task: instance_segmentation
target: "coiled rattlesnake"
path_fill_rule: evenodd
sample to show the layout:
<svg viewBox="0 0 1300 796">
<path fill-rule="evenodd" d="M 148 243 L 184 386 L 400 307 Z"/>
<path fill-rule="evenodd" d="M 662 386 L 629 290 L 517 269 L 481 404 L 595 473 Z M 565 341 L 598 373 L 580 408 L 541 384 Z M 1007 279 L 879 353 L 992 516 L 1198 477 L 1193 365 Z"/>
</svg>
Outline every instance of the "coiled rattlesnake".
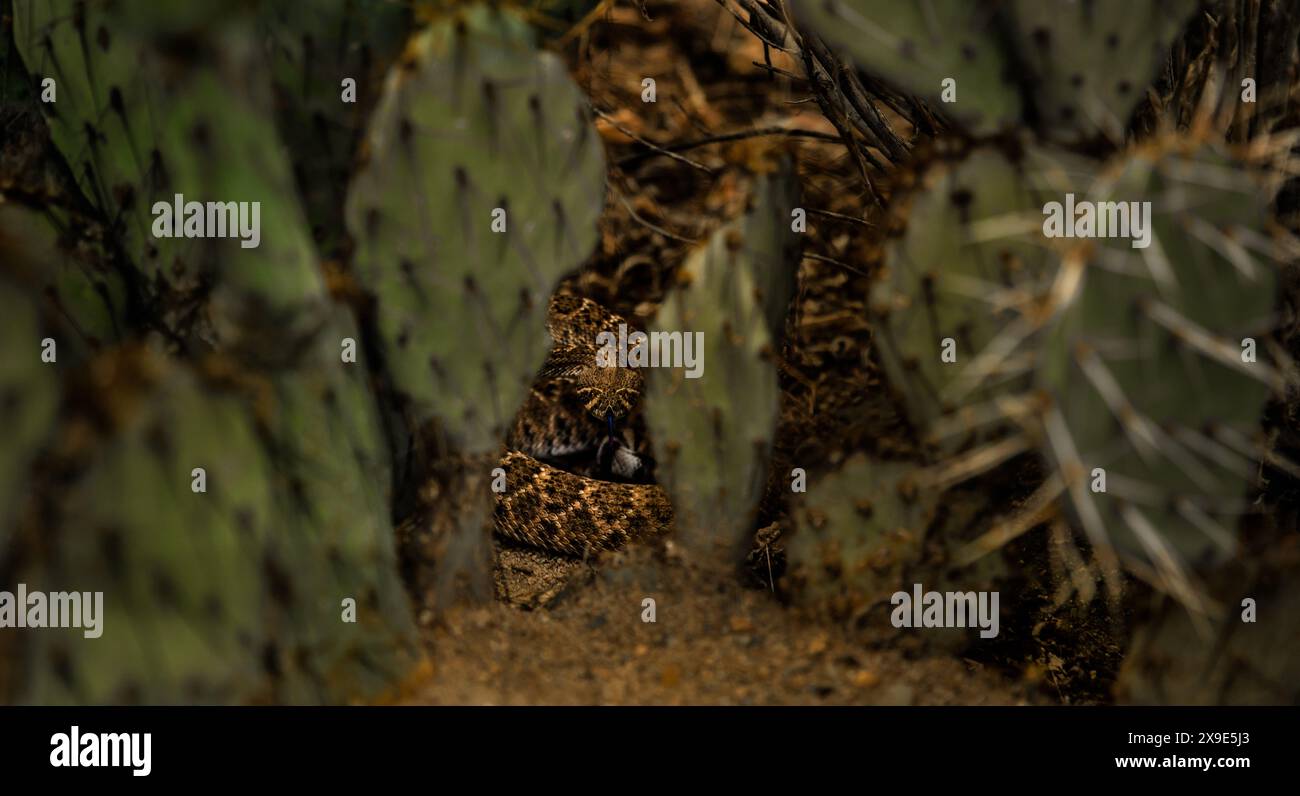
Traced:
<svg viewBox="0 0 1300 796">
<path fill-rule="evenodd" d="M 507 489 L 496 497 L 495 530 L 507 539 L 544 550 L 574 556 L 615 549 L 631 541 L 665 533 L 672 525 L 672 507 L 662 487 L 646 483 L 628 483 L 646 478 L 646 463 L 625 440 L 615 437 L 615 426 L 633 410 L 639 399 L 644 379 L 636 369 L 597 366 L 598 336 L 603 331 L 616 335 L 625 320 L 591 300 L 571 295 L 557 295 L 548 306 L 547 326 L 553 341 L 551 352 L 509 431 L 501 467 L 505 470 Z M 593 473 L 621 480 L 607 480 L 571 472 L 554 465 L 576 461 Z"/>
</svg>

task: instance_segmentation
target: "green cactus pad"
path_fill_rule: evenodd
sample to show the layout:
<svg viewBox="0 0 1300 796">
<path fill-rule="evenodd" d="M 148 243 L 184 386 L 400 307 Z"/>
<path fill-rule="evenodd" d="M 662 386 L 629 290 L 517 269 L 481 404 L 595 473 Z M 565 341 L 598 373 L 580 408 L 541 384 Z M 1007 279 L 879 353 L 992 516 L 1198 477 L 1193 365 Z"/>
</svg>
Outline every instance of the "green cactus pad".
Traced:
<svg viewBox="0 0 1300 796">
<path fill-rule="evenodd" d="M 815 481 L 794 512 L 796 527 L 787 544 L 790 567 L 788 578 L 792 591 L 801 603 L 827 610 L 838 616 L 852 616 L 862 609 L 887 601 L 893 593 L 905 587 L 907 569 L 919 560 L 926 531 L 932 517 L 935 494 L 909 488 L 909 478 L 916 468 L 912 463 L 871 461 L 860 453 L 845 461 L 839 469 Z"/>
<path fill-rule="evenodd" d="M 194 380 L 182 372 L 164 380 L 147 408 L 131 417 L 117 438 L 98 451 L 86 472 L 60 495 L 57 517 L 47 518 L 49 534 L 60 541 L 50 557 L 17 576 L 30 590 L 103 592 L 103 636 L 86 639 L 80 627 L 30 634 L 29 673 L 21 699 L 42 704 L 129 702 L 229 702 L 261 693 L 267 679 L 260 662 L 267 639 L 260 553 L 277 525 L 272 508 L 272 477 L 244 408 L 231 398 L 206 397 Z M 207 469 L 208 494 L 191 493 L 191 471 L 195 466 Z M 130 388 L 117 377 L 111 387 L 123 396 Z"/>
<path fill-rule="evenodd" d="M 1273 573 L 1272 581 L 1243 592 L 1239 584 L 1246 580 L 1240 572 L 1222 617 L 1200 625 L 1176 600 L 1160 599 L 1153 618 L 1136 632 L 1116 681 L 1117 699 L 1129 704 L 1197 705 L 1293 705 L 1300 697 L 1300 657 L 1295 644 L 1284 641 L 1300 636 L 1300 589 L 1294 571 Z M 1249 597 L 1258 605 L 1254 622 L 1244 622 L 1242 600 Z"/>
<path fill-rule="evenodd" d="M 902 238 L 892 242 L 887 248 L 887 273 L 871 294 L 872 313 L 883 320 L 875 340 L 892 384 L 903 393 L 910 419 L 923 429 L 955 406 L 1026 387 L 1031 373 L 1026 364 L 1037 325 L 1034 315 L 1038 302 L 1051 285 L 1053 254 L 1040 232 L 1046 186 L 1064 177 L 1064 167 L 1048 161 L 1044 154 L 1033 151 L 1017 165 L 995 151 L 978 151 L 956 166 L 943 164 L 926 175 L 926 188 L 913 199 Z M 944 361 L 945 339 L 952 339 L 955 361 Z"/>
<path fill-rule="evenodd" d="M 1004 6 L 960 0 L 897 3 L 886 0 L 802 0 L 795 4 L 798 19 L 838 46 L 862 68 L 890 80 L 906 91 L 928 98 L 942 98 L 945 78 L 955 79 L 956 100 L 935 105 L 979 134 L 1006 129 L 1030 121 L 1057 138 L 1089 137 L 1100 132 L 1117 142 L 1122 141 L 1130 114 L 1145 93 L 1176 34 L 1198 6 L 1195 0 L 1163 0 L 1138 6 L 1126 0 L 1075 2 L 1068 0 L 1019 0 Z"/>
<path fill-rule="evenodd" d="M 298 201 L 289 162 L 270 119 L 271 97 L 250 25 L 234 16 L 204 34 L 199 46 L 215 50 L 210 58 L 182 59 L 156 44 L 133 23 L 143 11 L 134 5 L 85 4 L 68 2 L 16 2 L 15 36 L 33 77 L 52 76 L 57 80 L 58 101 L 43 106 L 49 117 L 53 140 L 69 162 L 84 193 L 119 237 L 130 260 L 152 290 L 159 279 L 175 291 L 196 291 L 205 282 L 218 284 L 208 316 L 219 346 L 279 362 L 274 352 L 251 351 L 268 332 L 287 348 L 300 344 L 322 324 L 324 288 Z M 177 194 L 186 202 L 258 202 L 261 233 L 257 247 L 243 248 L 237 231 L 227 228 L 226 237 L 187 238 L 156 235 L 155 204 L 174 205 Z M 177 336 L 208 333 L 181 327 Z M 184 27 L 195 20 L 166 22 Z M 208 211 L 204 219 L 226 218 Z"/>
<path fill-rule="evenodd" d="M 261 240 L 256 248 L 243 248 L 238 239 L 185 240 L 183 257 L 188 266 L 216 275 L 217 286 L 212 296 L 210 316 L 223 347 L 247 354 L 247 358 L 274 363 L 286 363 L 289 350 L 309 342 L 325 320 L 326 292 L 285 153 L 279 143 L 273 123 L 251 103 L 243 103 L 229 95 L 227 77 L 208 71 L 192 74 L 185 92 L 169 103 L 169 123 L 159 138 L 173 189 L 188 201 L 260 202 Z"/>
<path fill-rule="evenodd" d="M 143 381 L 127 384 L 119 374 L 104 389 L 121 398 L 120 427 L 90 453 L 77 478 L 57 497 L 57 515 L 43 518 L 58 545 L 17 576 L 32 590 L 104 592 L 103 637 L 88 640 L 79 629 L 51 630 L 32 635 L 22 699 L 40 703 L 335 702 L 377 693 L 400 677 L 413 661 L 413 621 L 396 573 L 385 490 L 387 480 L 378 431 L 360 370 L 320 355 L 314 372 L 282 376 L 250 397 L 220 390 L 147 355 L 126 352 L 97 373 L 130 373 L 125 357 L 144 356 Z M 356 623 L 342 621 L 345 598 L 356 600 Z M 194 468 L 205 469 L 206 492 L 193 492 Z"/>
<path fill-rule="evenodd" d="M 801 0 L 793 3 L 797 20 L 827 38 L 862 68 L 890 80 L 906 91 L 925 97 L 940 97 L 946 78 L 956 80 L 957 102 L 938 106 L 976 130 L 986 131 L 1010 126 L 1023 116 L 1012 64 L 992 33 L 996 23 L 991 6 L 966 0 L 937 0 L 899 3 L 886 0 Z"/>
<path fill-rule="evenodd" d="M 7 430 L 7 440 L 0 454 L 0 560 L 4 555 L 25 490 L 27 467 L 50 433 L 57 412 L 59 396 L 57 364 L 41 362 L 43 336 L 38 312 L 28 296 L 4 281 L 0 281 L 0 338 L 5 348 L 0 358 L 0 426 Z"/>
<path fill-rule="evenodd" d="M 282 676 L 280 699 L 297 702 L 379 692 L 412 663 L 410 607 L 398 576 L 388 499 L 391 480 L 388 456 L 364 365 L 342 362 L 342 340 L 360 338 L 347 312 L 336 310 L 313 349 L 305 353 L 295 373 L 272 377 L 272 409 L 264 421 L 269 456 L 279 474 L 276 497 L 280 532 L 266 546 L 284 572 L 293 577 L 295 597 L 282 605 L 272 630 L 282 655 L 282 670 L 295 676 Z M 354 624 L 340 621 L 342 599 L 355 599 L 357 620 Z"/>
<path fill-rule="evenodd" d="M 59 353 L 85 360 L 98 347 L 120 341 L 125 332 L 126 288 L 121 276 L 107 267 L 106 258 L 98 245 L 84 239 L 71 243 L 61 243 L 59 231 L 52 219 L 59 215 L 57 210 L 44 214 L 22 206 L 0 202 L 0 249 L 4 254 L 3 268 L 14 281 L 43 296 L 46 310 L 68 334 L 60 334 Z"/>
<path fill-rule="evenodd" d="M 1086 194 L 1092 201 L 1150 201 L 1153 217 L 1149 248 L 1133 248 L 1129 239 L 1099 239 L 1072 299 L 1053 329 L 1039 373 L 1040 384 L 1054 396 L 1070 438 L 1047 436 L 1047 452 L 1062 467 L 1072 446 L 1086 474 L 1101 466 L 1107 473 L 1107 492 L 1080 491 L 1075 497 L 1094 506 L 1075 505 L 1085 518 L 1095 508 L 1108 534 L 1121 549 L 1158 562 L 1165 546 L 1183 563 L 1232 553 L 1237 519 L 1246 511 L 1247 487 L 1255 479 L 1257 455 L 1233 447 L 1233 440 L 1255 440 L 1263 406 L 1272 389 L 1281 389 L 1282 373 L 1269 361 L 1268 340 L 1279 276 L 1273 240 L 1266 235 L 1267 198 L 1251 177 L 1211 149 L 1193 153 L 1138 152 Z M 1242 341 L 1249 336 L 1256 341 L 1256 362 L 1244 363 Z"/>
<path fill-rule="evenodd" d="M 780 162 L 775 172 L 757 179 L 753 188 L 752 206 L 748 211 L 743 231 L 744 247 L 757 289 L 757 299 L 761 303 L 770 338 L 777 348 L 784 335 L 786 318 L 790 301 L 796 286 L 801 245 L 799 234 L 793 231 L 793 212 L 800 206 L 799 187 L 793 163 L 787 158 Z"/>
<path fill-rule="evenodd" d="M 752 531 L 753 511 L 762 492 L 779 403 L 775 363 L 772 354 L 775 328 L 779 331 L 790 296 L 788 275 L 796 266 L 797 240 L 790 231 L 790 206 L 780 206 L 793 199 L 792 175 L 787 171 L 759 181 L 751 214 L 720 229 L 682 265 L 685 286 L 665 298 L 649 333 L 680 334 L 683 345 L 688 335 L 703 333 L 699 378 L 688 378 L 686 367 L 652 368 L 647 375 L 646 415 L 659 464 L 658 475 L 673 500 L 678 531 L 686 544 L 704 553 L 720 548 L 727 554 L 739 551 Z"/>
<path fill-rule="evenodd" d="M 39 81 L 31 80 L 13 41 L 12 30 L 5 29 L 0 32 L 0 108 L 8 109 L 20 105 L 34 106 L 39 100 Z"/>
<path fill-rule="evenodd" d="M 276 122 L 290 157 L 313 234 L 325 253 L 335 251 L 344 236 L 342 213 L 353 162 L 364 133 L 365 119 L 379 96 L 384 73 L 406 39 L 410 13 L 405 5 L 384 0 L 306 0 L 292 3 L 260 3 L 256 25 L 271 68 L 271 80 L 275 95 Z M 355 80 L 355 91 L 344 101 L 344 79 Z"/>
<path fill-rule="evenodd" d="M 531 30 L 510 14 L 475 7 L 459 22 L 445 20 L 419 35 L 409 45 L 403 63 L 391 72 L 367 135 L 367 163 L 359 172 L 348 195 L 347 222 L 357 247 L 353 264 L 358 278 L 379 302 L 378 321 L 383 353 L 397 388 L 409 399 L 416 422 L 435 418 L 465 452 L 493 450 L 541 363 L 548 346 L 543 324 L 547 298 L 558 276 L 579 264 L 593 248 L 604 195 L 604 157 L 581 95 L 556 57 L 533 50 Z M 505 232 L 493 232 L 494 215 L 505 222 Z"/>
<path fill-rule="evenodd" d="M 104 218 L 120 225 L 125 248 L 133 254 L 142 272 L 151 275 L 171 264 L 176 242 L 162 242 L 149 254 L 152 201 L 166 192 L 157 144 L 166 115 L 158 84 L 158 66 L 149 62 L 147 49 L 130 33 L 120 7 L 111 8 L 99 3 L 76 3 L 71 0 L 14 0 L 14 39 L 34 83 L 49 77 L 55 79 L 57 101 L 43 104 L 53 141 L 63 154 L 86 197 L 100 210 Z"/>
<path fill-rule="evenodd" d="M 1114 142 L 1123 142 L 1133 108 L 1143 99 L 1183 25 L 1198 8 L 1197 0 L 1157 0 L 1135 4 L 1129 0 L 1094 0 L 1090 2 L 1035 0 L 1015 0 L 1014 17 L 1019 33 L 1018 46 L 1022 62 L 1032 76 L 1034 100 L 1041 124 L 1058 135 L 1090 135 L 1098 131 Z"/>
<path fill-rule="evenodd" d="M 12 436 L 0 460 L 0 557 L 4 552 L 27 480 L 27 466 L 50 435 L 60 399 L 60 375 L 84 363 L 99 346 L 115 342 L 120 336 L 125 299 L 122 282 L 115 274 L 102 272 L 82 250 L 60 246 L 57 232 L 50 220 L 35 210 L 0 202 L 0 313 L 5 351 L 0 360 L 0 421 Z M 56 361 L 48 364 L 41 359 L 44 339 L 54 341 Z"/>
</svg>

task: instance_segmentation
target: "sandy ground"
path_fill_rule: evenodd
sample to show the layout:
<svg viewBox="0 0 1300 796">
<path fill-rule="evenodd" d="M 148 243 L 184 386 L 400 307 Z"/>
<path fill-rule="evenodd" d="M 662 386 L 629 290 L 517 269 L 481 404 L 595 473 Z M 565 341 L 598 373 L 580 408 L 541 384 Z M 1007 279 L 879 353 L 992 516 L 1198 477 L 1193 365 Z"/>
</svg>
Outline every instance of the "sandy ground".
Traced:
<svg viewBox="0 0 1300 796">
<path fill-rule="evenodd" d="M 612 705 L 885 704 L 1022 704 L 1041 700 L 1035 689 L 980 664 L 940 652 L 904 654 L 891 639 L 865 643 L 861 635 L 814 620 L 778 603 L 770 594 L 702 573 L 681 561 L 664 562 L 651 550 L 630 553 L 595 570 L 586 569 L 546 608 L 529 611 L 501 604 L 455 610 L 426 630 L 431 665 L 402 701 L 412 704 L 539 705 L 608 704 Z M 655 600 L 655 622 L 642 622 L 644 598 Z"/>
</svg>

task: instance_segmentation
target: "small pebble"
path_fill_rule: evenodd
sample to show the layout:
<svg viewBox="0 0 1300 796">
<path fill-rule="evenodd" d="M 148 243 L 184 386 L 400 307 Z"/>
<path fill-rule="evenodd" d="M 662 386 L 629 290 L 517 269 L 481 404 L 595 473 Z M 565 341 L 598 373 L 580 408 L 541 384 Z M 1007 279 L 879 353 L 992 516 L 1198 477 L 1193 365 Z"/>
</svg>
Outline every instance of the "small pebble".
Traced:
<svg viewBox="0 0 1300 796">
<path fill-rule="evenodd" d="M 852 673 L 851 679 L 854 685 L 859 688 L 870 688 L 879 683 L 879 677 L 872 672 L 864 669 L 859 669 Z"/>
</svg>

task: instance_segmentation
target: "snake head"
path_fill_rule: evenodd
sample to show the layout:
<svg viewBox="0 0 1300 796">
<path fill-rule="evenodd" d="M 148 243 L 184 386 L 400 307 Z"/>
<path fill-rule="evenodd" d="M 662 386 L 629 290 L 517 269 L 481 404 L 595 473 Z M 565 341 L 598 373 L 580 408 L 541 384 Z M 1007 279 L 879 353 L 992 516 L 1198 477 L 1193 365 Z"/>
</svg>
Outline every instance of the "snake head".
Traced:
<svg viewBox="0 0 1300 796">
<path fill-rule="evenodd" d="M 576 393 L 586 410 L 596 419 L 604 423 L 624 417 L 638 401 L 643 387 L 644 379 L 639 369 L 597 364 L 595 351 L 584 347 L 555 347 L 549 356 L 541 372 L 542 377 L 560 378 L 574 383 Z"/>
<path fill-rule="evenodd" d="M 639 370 L 632 368 L 608 367 L 593 367 L 578 375 L 576 391 L 586 410 L 596 419 L 609 422 L 627 415 L 639 398 L 643 385 L 643 378 Z"/>
</svg>

